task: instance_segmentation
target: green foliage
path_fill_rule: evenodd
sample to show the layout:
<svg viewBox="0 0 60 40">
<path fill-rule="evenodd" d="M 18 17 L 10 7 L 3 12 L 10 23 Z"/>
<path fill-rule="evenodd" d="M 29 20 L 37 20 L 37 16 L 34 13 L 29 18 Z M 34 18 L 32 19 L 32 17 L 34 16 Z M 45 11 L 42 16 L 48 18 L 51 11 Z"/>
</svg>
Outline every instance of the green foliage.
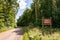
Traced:
<svg viewBox="0 0 60 40">
<path fill-rule="evenodd" d="M 60 7 L 59 3 L 60 1 L 58 0 L 33 0 L 33 4 L 32 2 L 31 7 L 30 9 L 26 9 L 23 14 L 22 17 L 21 15 L 17 22 L 17 25 L 20 26 L 26 26 L 30 24 L 28 23 L 33 23 L 35 25 L 41 25 L 42 23 L 42 17 L 45 16 L 43 17 L 48 18 L 52 17 L 52 22 L 53 26 L 55 26 L 60 27 L 60 20 L 59 22 L 60 18 Z M 36 3 L 36 8 L 35 6 Z"/>
<path fill-rule="evenodd" d="M 23 40 L 60 40 L 60 28 L 53 28 L 53 30 L 54 32 L 52 32 L 52 34 L 50 34 L 48 33 L 49 31 L 47 31 L 49 28 L 47 28 L 47 30 L 46 30 L 46 27 L 44 32 L 45 32 L 44 35 L 42 35 L 42 29 L 41 28 L 39 29 L 39 27 L 33 27 L 33 28 L 29 28 L 29 27 L 23 27 L 23 30 L 28 30 L 27 32 L 25 31 L 24 35 L 23 35 Z M 25 29 L 24 29 L 25 28 Z M 29 29 L 29 30 L 28 29 Z M 46 31 L 47 31 L 47 32 Z"/>
<path fill-rule="evenodd" d="M 14 28 L 12 27 L 1 27 L 0 30 L 0 32 L 3 32 Z"/>
<path fill-rule="evenodd" d="M 26 32 L 23 36 L 23 40 L 29 40 L 28 34 Z"/>
<path fill-rule="evenodd" d="M 8 27 L 6 28 L 13 27 L 11 28 L 16 27 L 15 18 L 17 12 L 18 6 L 17 0 L 0 0 L 0 29 L 3 28 Z"/>
<path fill-rule="evenodd" d="M 29 29 L 30 28 L 26 27 L 29 28 L 24 30 L 28 30 L 28 31 L 24 33 L 23 38 L 23 40 L 28 40 L 26 39 L 31 40 L 40 40 L 40 37 L 41 33 L 39 33 L 39 29 L 37 30 L 36 28 L 32 29 Z"/>
<path fill-rule="evenodd" d="M 33 18 L 33 15 L 31 16 L 32 13 L 30 12 L 33 10 L 29 9 L 27 9 L 23 12 L 25 13 L 21 16 L 20 17 L 17 21 L 17 25 L 19 26 L 22 25 L 20 26 L 25 26 L 29 25 L 29 23 L 33 20 L 32 16 Z"/>
</svg>

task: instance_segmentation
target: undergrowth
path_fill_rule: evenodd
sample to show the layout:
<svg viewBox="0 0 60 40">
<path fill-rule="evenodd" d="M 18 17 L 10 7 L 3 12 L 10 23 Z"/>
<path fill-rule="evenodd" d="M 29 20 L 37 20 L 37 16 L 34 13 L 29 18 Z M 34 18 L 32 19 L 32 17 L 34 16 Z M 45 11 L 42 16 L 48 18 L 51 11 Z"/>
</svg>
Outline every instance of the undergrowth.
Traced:
<svg viewBox="0 0 60 40">
<path fill-rule="evenodd" d="M 24 35 L 23 36 L 23 40 L 60 40 L 60 28 L 52 28 L 52 33 L 50 34 L 49 28 L 45 27 L 47 28 L 44 28 L 44 34 L 43 36 L 42 29 L 43 28 L 35 27 L 31 27 L 33 28 L 27 27 L 23 27 Z"/>
</svg>

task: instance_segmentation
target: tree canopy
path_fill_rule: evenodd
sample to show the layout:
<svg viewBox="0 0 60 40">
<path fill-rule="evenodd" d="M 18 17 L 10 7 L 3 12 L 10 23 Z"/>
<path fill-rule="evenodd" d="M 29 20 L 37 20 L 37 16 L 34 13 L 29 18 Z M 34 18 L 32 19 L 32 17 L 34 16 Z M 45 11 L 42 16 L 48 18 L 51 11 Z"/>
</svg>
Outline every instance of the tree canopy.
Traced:
<svg viewBox="0 0 60 40">
<path fill-rule="evenodd" d="M 23 14 L 24 15 L 20 16 L 20 18 L 18 20 L 17 25 L 20 26 L 26 25 L 24 26 L 31 24 L 29 23 L 33 23 L 35 26 L 37 23 L 38 26 L 42 24 L 42 17 L 44 16 L 46 18 L 52 17 L 52 23 L 54 26 L 58 26 L 59 28 L 60 24 L 60 20 L 59 22 L 60 18 L 59 19 L 60 15 L 59 17 L 60 13 L 60 6 L 59 2 L 60 2 L 59 0 L 33 0 L 33 3 L 31 5 L 31 9 L 26 9 Z M 36 21 L 37 21 L 37 22 L 36 23 Z"/>
<path fill-rule="evenodd" d="M 19 6 L 17 2 L 17 0 L 0 0 L 0 29 L 4 27 L 15 27 L 16 25 L 15 21 L 15 17 L 17 13 L 18 7 Z"/>
</svg>

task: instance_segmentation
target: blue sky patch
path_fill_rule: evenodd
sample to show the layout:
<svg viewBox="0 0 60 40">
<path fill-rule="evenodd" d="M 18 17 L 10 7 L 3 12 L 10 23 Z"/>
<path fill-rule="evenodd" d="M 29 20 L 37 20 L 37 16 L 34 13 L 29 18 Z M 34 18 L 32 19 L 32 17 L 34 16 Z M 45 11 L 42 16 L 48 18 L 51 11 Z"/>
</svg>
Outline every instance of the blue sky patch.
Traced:
<svg viewBox="0 0 60 40">
<path fill-rule="evenodd" d="M 31 0 L 18 0 L 19 5 L 20 9 L 19 8 L 18 12 L 16 16 L 16 21 L 19 17 L 20 16 L 21 16 L 26 8 L 30 8 L 31 4 L 33 1 Z"/>
</svg>

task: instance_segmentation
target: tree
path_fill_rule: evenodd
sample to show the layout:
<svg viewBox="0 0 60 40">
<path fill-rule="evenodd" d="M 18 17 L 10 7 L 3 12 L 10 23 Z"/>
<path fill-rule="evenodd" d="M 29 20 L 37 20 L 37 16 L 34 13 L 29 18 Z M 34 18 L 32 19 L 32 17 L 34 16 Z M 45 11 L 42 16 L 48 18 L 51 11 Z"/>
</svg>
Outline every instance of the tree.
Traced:
<svg viewBox="0 0 60 40">
<path fill-rule="evenodd" d="M 25 14 L 25 16 L 23 17 L 22 15 L 22 18 L 21 18 L 23 22 L 24 17 L 26 17 L 26 18 L 30 17 L 31 19 L 30 20 L 29 19 L 26 19 L 27 21 L 24 22 L 28 25 L 31 21 L 33 24 L 38 26 L 38 25 L 42 25 L 42 18 L 44 16 L 45 18 L 49 18 L 52 17 L 52 24 L 56 26 L 57 25 L 57 26 L 60 26 L 60 23 L 59 23 L 60 22 L 59 20 L 60 20 L 60 18 L 59 18 L 60 16 L 59 15 L 60 15 L 60 6 L 59 3 L 60 1 L 59 0 L 33 0 L 33 3 L 31 4 L 31 9 L 32 11 L 31 12 L 26 12 L 29 11 L 30 9 L 28 10 L 27 9 L 24 11 L 23 16 Z M 17 19 L 20 20 L 20 19 Z M 31 15 L 29 16 L 29 15 Z M 20 22 L 21 23 L 21 21 Z M 27 11 L 26 11 L 27 10 Z M 21 17 L 21 16 L 20 17 Z M 28 20 L 29 20 L 29 21 Z M 28 22 L 27 22 L 28 21 Z M 23 24 L 23 23 L 22 23 Z M 36 24 L 37 23 L 37 24 Z"/>
<path fill-rule="evenodd" d="M 19 7 L 17 6 L 19 6 L 17 2 L 17 0 L 0 0 L 0 28 L 7 27 L 15 27 L 16 23 L 15 22 L 15 17 L 17 13 L 17 11 Z"/>
</svg>

